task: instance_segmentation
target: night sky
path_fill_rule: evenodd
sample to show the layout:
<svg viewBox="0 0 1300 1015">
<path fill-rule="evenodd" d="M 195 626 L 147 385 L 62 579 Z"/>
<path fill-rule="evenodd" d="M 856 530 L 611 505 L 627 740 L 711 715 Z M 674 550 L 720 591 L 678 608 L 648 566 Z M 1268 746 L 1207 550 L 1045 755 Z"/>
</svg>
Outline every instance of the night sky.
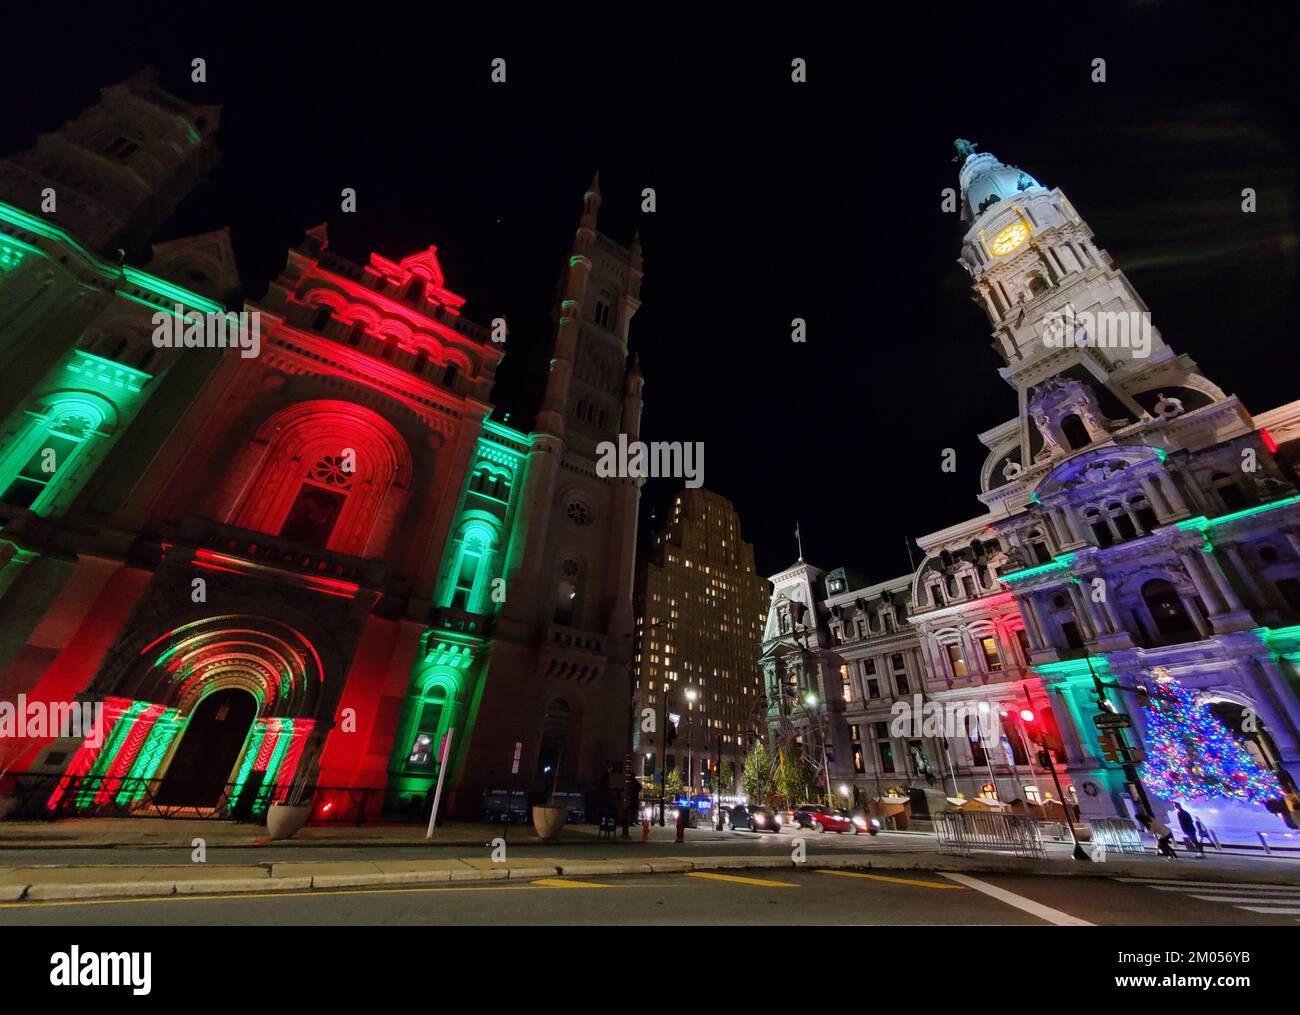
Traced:
<svg viewBox="0 0 1300 1015">
<path fill-rule="evenodd" d="M 808 560 L 828 569 L 845 563 L 878 581 L 908 569 L 905 541 L 979 513 L 978 474 L 984 455 L 975 435 L 1015 414 L 1014 391 L 998 378 L 987 322 L 956 263 L 963 225 L 940 209 L 942 188 L 957 185 L 952 140 L 963 136 L 1067 194 L 1147 302 L 1166 341 L 1256 413 L 1300 396 L 1297 277 L 1297 70 L 1297 19 L 1227 4 L 1204 14 L 1180 4 L 1089 4 L 1070 15 L 1043 4 L 925 8 L 913 21 L 891 20 L 884 5 L 862 5 L 873 16 L 851 21 L 804 6 L 747 5 L 736 19 L 652 6 L 586 5 L 583 13 L 442 11 L 439 5 L 317 5 L 280 16 L 223 5 L 206 18 L 118 5 L 89 14 L 7 11 L 8 49 L 0 153 L 17 151 L 94 100 L 99 88 L 152 64 L 168 87 L 192 101 L 222 103 L 222 167 L 164 227 L 160 240 L 231 225 L 246 297 L 259 298 L 304 230 L 327 219 L 334 251 L 364 263 L 372 249 L 394 259 L 436 243 L 451 289 L 467 297 L 466 315 L 482 323 L 504 314 L 512 329 L 494 400 L 515 426 L 531 424 L 550 352 L 552 301 L 588 180 L 599 168 L 604 199 L 599 228 L 624 244 L 640 228 L 647 274 L 631 340 L 646 372 L 644 438 L 705 442 L 705 485 L 734 500 L 763 575 L 792 562 L 797 518 Z M 653 509 L 661 520 L 678 483 L 654 480 L 645 487 L 643 538 Z M 809 83 L 790 83 L 790 59 L 808 59 Z M 208 60 L 207 85 L 188 81 L 193 56 Z M 339 212 L 341 188 L 357 188 L 357 214 Z M 1258 190 L 1259 212 L 1241 214 L 1242 187 Z M 790 342 L 791 318 L 808 320 L 807 344 Z M 491 84 L 489 62 L 507 59 L 507 84 Z M 1089 81 L 1092 58 L 1107 59 L 1107 84 Z M 640 213 L 640 191 L 656 188 L 658 212 Z M 958 449 L 956 474 L 939 471 L 945 447 Z"/>
</svg>

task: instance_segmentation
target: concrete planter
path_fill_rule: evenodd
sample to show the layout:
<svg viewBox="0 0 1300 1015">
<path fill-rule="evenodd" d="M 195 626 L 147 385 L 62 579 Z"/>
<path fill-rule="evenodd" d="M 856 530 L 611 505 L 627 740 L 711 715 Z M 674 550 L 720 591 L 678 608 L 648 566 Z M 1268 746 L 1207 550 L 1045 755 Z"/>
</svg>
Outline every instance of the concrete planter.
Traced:
<svg viewBox="0 0 1300 1015">
<path fill-rule="evenodd" d="M 267 812 L 267 829 L 271 839 L 286 839 L 291 837 L 305 825 L 312 811 L 312 804 L 291 805 L 272 803 Z"/>
<path fill-rule="evenodd" d="M 547 842 L 555 838 L 563 828 L 566 822 L 568 809 L 562 806 L 548 806 L 538 805 L 532 807 L 532 817 L 534 826 L 538 836 L 542 841 Z"/>
</svg>

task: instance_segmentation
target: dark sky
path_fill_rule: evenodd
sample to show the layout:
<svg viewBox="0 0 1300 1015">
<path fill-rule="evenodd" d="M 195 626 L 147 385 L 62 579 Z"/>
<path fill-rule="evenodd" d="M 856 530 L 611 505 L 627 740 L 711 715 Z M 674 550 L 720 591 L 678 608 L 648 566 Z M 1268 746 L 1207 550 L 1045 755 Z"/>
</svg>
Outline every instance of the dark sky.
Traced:
<svg viewBox="0 0 1300 1015">
<path fill-rule="evenodd" d="M 587 182 L 598 167 L 605 199 L 600 228 L 623 243 L 641 229 L 647 275 L 631 341 L 645 365 L 646 439 L 704 441 L 707 485 L 734 500 L 763 575 L 793 561 L 796 518 L 811 562 L 889 578 L 907 568 L 905 541 L 979 513 L 978 474 L 984 455 L 975 435 L 1013 415 L 1016 403 L 957 261 L 962 225 L 940 209 L 942 188 L 957 185 L 952 140 L 960 135 L 1066 193 L 1147 301 L 1166 341 L 1257 412 L 1300 396 L 1297 276 L 1297 65 L 1297 19 L 1233 6 L 1142 3 L 938 8 L 927 5 L 912 20 L 871 4 L 863 21 L 804 5 L 746 5 L 734 19 L 686 8 L 585 5 L 578 14 L 466 4 L 457 12 L 389 5 L 316 5 L 280 14 L 223 6 L 207 16 L 126 6 L 61 16 L 55 43 L 43 8 L 6 13 L 8 31 L 34 44 L 8 48 L 0 152 L 16 151 L 93 100 L 99 88 L 149 64 L 183 97 L 222 104 L 222 168 L 177 212 L 160 239 L 231 225 L 247 296 L 259 297 L 304 229 L 328 219 L 333 249 L 362 262 L 373 249 L 395 259 L 436 243 L 451 288 L 469 298 L 465 313 L 481 323 L 504 314 L 512 330 L 494 401 L 519 426 L 531 422 L 550 350 L 550 306 Z M 642 515 L 663 517 L 677 483 L 651 481 Z M 188 82 L 190 59 L 207 59 L 208 84 Z M 357 214 L 339 212 L 340 188 L 358 189 Z M 808 84 L 790 83 L 792 57 L 809 60 Z M 1241 214 L 1241 188 L 1258 190 L 1259 212 Z M 507 59 L 507 84 L 490 83 L 489 62 Z M 656 188 L 658 212 L 640 213 L 640 190 Z M 790 320 L 807 319 L 808 342 L 790 342 Z M 1107 60 L 1107 83 L 1089 81 L 1092 58 Z M 945 447 L 958 449 L 956 474 L 938 468 Z"/>
</svg>

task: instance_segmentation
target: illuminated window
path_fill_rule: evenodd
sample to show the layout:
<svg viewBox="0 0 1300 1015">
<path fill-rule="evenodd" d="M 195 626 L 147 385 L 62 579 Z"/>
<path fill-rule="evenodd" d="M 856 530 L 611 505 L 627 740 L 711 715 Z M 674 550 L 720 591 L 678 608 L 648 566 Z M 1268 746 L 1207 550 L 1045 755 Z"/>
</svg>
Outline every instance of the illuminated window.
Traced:
<svg viewBox="0 0 1300 1015">
<path fill-rule="evenodd" d="M 998 647 L 998 643 L 994 637 L 989 636 L 982 638 L 980 643 L 984 656 L 986 666 L 989 671 L 996 671 L 1002 669 L 1002 663 Z"/>
<path fill-rule="evenodd" d="M 965 677 L 968 672 L 966 662 L 962 653 L 961 645 L 954 643 L 945 646 L 946 651 L 954 677 Z"/>
</svg>

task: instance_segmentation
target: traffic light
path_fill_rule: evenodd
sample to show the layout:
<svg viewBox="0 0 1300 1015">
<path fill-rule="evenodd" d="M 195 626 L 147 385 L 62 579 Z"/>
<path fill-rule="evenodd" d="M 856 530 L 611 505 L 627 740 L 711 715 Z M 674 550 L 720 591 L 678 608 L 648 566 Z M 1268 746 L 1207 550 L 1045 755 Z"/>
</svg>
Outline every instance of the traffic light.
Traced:
<svg viewBox="0 0 1300 1015">
<path fill-rule="evenodd" d="M 1109 732 L 1103 732 L 1097 736 L 1097 741 L 1101 748 L 1101 752 L 1104 759 L 1109 762 L 1118 764 L 1121 760 L 1119 756 L 1120 748 L 1113 733 Z"/>
</svg>

